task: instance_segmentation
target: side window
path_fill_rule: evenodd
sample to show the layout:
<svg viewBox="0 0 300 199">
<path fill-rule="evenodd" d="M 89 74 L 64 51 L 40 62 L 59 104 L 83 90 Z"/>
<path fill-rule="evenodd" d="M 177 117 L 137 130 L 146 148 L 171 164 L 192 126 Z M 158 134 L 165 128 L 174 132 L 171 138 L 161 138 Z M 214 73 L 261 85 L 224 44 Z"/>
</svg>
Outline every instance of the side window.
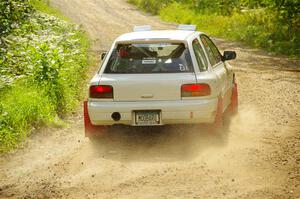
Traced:
<svg viewBox="0 0 300 199">
<path fill-rule="evenodd" d="M 200 71 L 204 71 L 207 70 L 207 65 L 208 65 L 205 55 L 201 46 L 198 40 L 199 39 L 195 39 L 194 41 L 193 39 L 193 49 L 195 54 L 195 58 L 196 57 L 199 68 Z"/>
<path fill-rule="evenodd" d="M 212 65 L 212 66 L 218 63 L 222 60 L 221 53 L 220 55 L 219 51 L 212 41 L 207 37 L 205 36 L 201 36 L 201 40 L 204 46 L 209 58 Z"/>
</svg>

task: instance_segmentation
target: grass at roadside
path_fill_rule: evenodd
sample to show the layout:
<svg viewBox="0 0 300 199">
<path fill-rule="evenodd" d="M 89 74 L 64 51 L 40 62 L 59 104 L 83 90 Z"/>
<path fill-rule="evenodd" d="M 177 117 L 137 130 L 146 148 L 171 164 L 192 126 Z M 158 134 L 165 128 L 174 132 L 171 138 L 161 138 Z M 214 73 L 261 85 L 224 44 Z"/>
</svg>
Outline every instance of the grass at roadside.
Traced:
<svg viewBox="0 0 300 199">
<path fill-rule="evenodd" d="M 44 0 L 31 0 L 30 3 L 33 7 L 32 11 L 26 19 L 20 23 L 7 34 L 1 38 L 0 62 L 1 66 L 0 73 L 0 152 L 8 151 L 16 147 L 35 129 L 45 125 L 56 125 L 62 123 L 60 118 L 73 111 L 78 107 L 78 104 L 83 95 L 82 90 L 87 73 L 89 40 L 85 33 L 77 26 L 65 21 L 66 18 L 59 13 L 56 9 L 49 7 L 48 1 Z M 17 4 L 21 1 L 16 0 Z"/>
<path fill-rule="evenodd" d="M 30 0 L 30 5 L 31 5 L 37 10 L 46 14 L 48 14 L 56 17 L 65 21 L 70 22 L 70 19 L 65 16 L 57 9 L 50 6 L 50 1 L 48 0 Z"/>
<path fill-rule="evenodd" d="M 223 37 L 227 39 L 241 41 L 244 43 L 253 47 L 261 48 L 274 53 L 287 55 L 291 57 L 300 57 L 300 33 L 299 24 L 300 22 L 297 14 L 292 11 L 288 15 L 295 16 L 294 18 L 288 18 L 291 20 L 284 20 L 288 13 L 278 14 L 275 8 L 272 11 L 272 7 L 258 7 L 254 9 L 250 8 L 244 10 L 239 7 L 247 6 L 247 4 L 235 8 L 228 13 L 221 13 L 216 9 L 218 1 L 214 0 L 214 2 L 206 1 L 201 2 L 201 5 L 197 4 L 198 1 L 193 2 L 189 1 L 182 1 L 176 0 L 172 1 L 168 0 L 164 0 L 160 1 L 156 0 L 129 0 L 129 2 L 148 12 L 159 15 L 163 20 L 171 22 L 189 24 L 196 24 L 199 30 L 203 31 L 213 36 Z M 219 10 L 223 11 L 227 9 L 224 8 L 234 8 L 228 4 L 228 6 L 221 5 L 224 7 Z M 284 10 L 281 12 L 289 12 Z"/>
</svg>

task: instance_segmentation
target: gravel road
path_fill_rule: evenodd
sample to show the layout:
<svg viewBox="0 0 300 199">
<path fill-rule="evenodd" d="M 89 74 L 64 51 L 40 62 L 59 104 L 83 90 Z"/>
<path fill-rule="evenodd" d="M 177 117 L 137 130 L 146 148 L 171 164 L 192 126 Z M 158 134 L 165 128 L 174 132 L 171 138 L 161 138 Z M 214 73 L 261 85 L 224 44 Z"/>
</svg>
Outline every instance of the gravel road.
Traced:
<svg viewBox="0 0 300 199">
<path fill-rule="evenodd" d="M 32 135 L 25 144 L 23 148 L 0 157 L 0 198 L 101 198 L 105 199 L 118 198 L 237 198 L 281 199 L 290 198 L 300 198 L 300 60 L 293 60 L 277 56 L 233 42 L 220 39 L 214 39 L 222 50 L 237 50 L 238 58 L 232 62 L 236 70 L 240 104 L 239 114 L 228 121 L 222 135 L 214 135 L 201 128 L 193 127 L 184 127 L 136 129 L 115 129 L 97 146 L 84 137 L 83 130 L 82 110 L 68 119 L 68 125 L 62 129 L 53 128 L 42 129 Z M 50 0 L 51 4 L 60 9 L 63 13 L 85 29 L 93 40 L 93 52 L 99 54 L 103 51 L 108 50 L 112 42 L 119 34 L 131 31 L 134 25 L 150 24 L 156 29 L 174 29 L 175 25 L 164 23 L 157 18 L 140 12 L 134 7 L 121 0 Z M 91 70 L 95 71 L 98 66 L 92 66 Z"/>
</svg>

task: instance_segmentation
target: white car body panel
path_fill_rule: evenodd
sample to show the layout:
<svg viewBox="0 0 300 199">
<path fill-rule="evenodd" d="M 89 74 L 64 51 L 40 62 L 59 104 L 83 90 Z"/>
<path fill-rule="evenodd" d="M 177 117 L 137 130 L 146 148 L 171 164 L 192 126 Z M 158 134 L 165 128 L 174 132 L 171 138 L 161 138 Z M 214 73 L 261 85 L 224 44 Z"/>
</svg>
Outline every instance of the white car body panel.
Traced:
<svg viewBox="0 0 300 199">
<path fill-rule="evenodd" d="M 101 78 L 101 84 L 106 85 L 112 85 L 114 89 L 114 101 L 142 101 L 173 100 L 181 100 L 181 91 L 179 88 L 184 84 L 192 83 L 196 83 L 195 74 L 191 73 L 180 73 L 180 77 L 177 73 L 160 73 L 158 74 L 103 74 Z"/>
<path fill-rule="evenodd" d="M 161 125 L 170 124 L 200 123 L 212 123 L 214 120 L 216 107 L 217 103 L 217 99 L 188 100 L 161 101 L 151 101 L 129 102 L 109 102 L 89 101 L 88 108 L 89 106 L 89 114 L 91 121 L 93 125 L 105 125 L 122 124 L 135 126 L 133 115 L 133 111 L 142 110 L 161 110 Z M 112 120 L 111 115 L 114 112 L 119 112 L 122 116 L 120 121 L 116 122 Z"/>
<path fill-rule="evenodd" d="M 223 111 L 225 111 L 230 102 L 233 78 L 233 73 L 231 65 L 226 64 L 226 70 L 223 61 L 212 67 L 209 62 L 208 70 L 200 72 L 196 58 L 193 52 L 192 41 L 200 36 L 203 33 L 192 31 L 175 30 L 171 31 L 144 31 L 125 34 L 118 37 L 107 54 L 98 73 L 91 80 L 90 85 L 111 85 L 114 90 L 114 99 L 100 99 L 88 98 L 88 108 L 89 116 L 93 125 L 107 125 L 122 124 L 135 126 L 134 117 L 134 112 L 138 110 L 160 110 L 160 125 L 170 124 L 201 123 L 213 123 L 215 118 L 219 96 L 223 98 Z M 133 43 L 170 42 L 179 42 L 184 43 L 189 50 L 194 68 L 194 73 L 170 73 L 136 74 L 108 74 L 104 73 L 108 60 L 117 44 Z M 182 98 L 180 89 L 182 84 L 192 84 L 195 83 L 206 83 L 210 85 L 211 91 L 211 95 L 202 97 L 192 97 Z M 120 121 L 114 121 L 111 116 L 113 112 L 118 112 L 122 115 Z M 205 58 L 208 60 L 207 53 Z"/>
</svg>

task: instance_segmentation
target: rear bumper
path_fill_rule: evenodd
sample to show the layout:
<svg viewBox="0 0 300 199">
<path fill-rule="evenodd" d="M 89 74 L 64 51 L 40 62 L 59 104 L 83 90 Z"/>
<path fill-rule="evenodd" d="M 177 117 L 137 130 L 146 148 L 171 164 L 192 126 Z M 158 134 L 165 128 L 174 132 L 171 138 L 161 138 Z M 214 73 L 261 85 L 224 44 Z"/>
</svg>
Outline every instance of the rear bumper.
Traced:
<svg viewBox="0 0 300 199">
<path fill-rule="evenodd" d="M 88 112 L 92 125 L 107 125 L 122 124 L 127 125 L 136 126 L 134 119 L 134 111 L 141 110 L 161 110 L 161 125 L 172 124 L 182 124 L 205 123 L 213 123 L 215 118 L 217 106 L 217 98 L 213 99 L 204 99 L 190 100 L 168 101 L 151 101 L 129 102 L 111 102 L 89 101 L 88 104 Z M 121 116 L 120 121 L 114 121 L 111 116 L 113 112 L 119 112 Z"/>
</svg>

